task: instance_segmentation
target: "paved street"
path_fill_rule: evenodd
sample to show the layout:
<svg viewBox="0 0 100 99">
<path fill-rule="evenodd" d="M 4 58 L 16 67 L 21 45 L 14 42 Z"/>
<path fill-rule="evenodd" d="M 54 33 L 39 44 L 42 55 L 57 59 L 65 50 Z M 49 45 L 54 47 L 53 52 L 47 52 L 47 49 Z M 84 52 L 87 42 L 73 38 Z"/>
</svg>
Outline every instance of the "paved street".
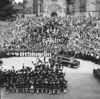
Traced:
<svg viewBox="0 0 100 99">
<path fill-rule="evenodd" d="M 65 77 L 68 81 L 68 83 L 67 94 L 56 95 L 52 95 L 40 94 L 39 95 L 35 94 L 8 94 L 4 93 L 3 89 L 1 95 L 1 99 L 100 99 L 100 82 L 93 76 L 92 72 L 93 68 L 97 68 L 100 66 L 98 65 L 97 65 L 91 62 L 80 60 L 81 64 L 80 63 L 80 67 L 81 68 L 77 69 L 64 68 L 64 72 L 66 72 L 66 77 Z M 17 64 L 17 63 L 19 64 L 17 65 L 22 65 L 23 61 L 26 64 L 30 63 L 31 65 L 31 61 L 34 60 L 35 60 L 35 58 L 31 58 L 25 57 L 27 58 L 15 58 L 3 59 L 4 63 L 4 65 L 7 65 L 7 63 L 10 69 L 10 64 L 12 67 L 12 65 L 16 66 Z M 11 61 L 12 59 L 12 63 Z M 18 68 L 19 66 L 17 66 Z M 17 61 L 14 61 L 15 60 Z"/>
</svg>

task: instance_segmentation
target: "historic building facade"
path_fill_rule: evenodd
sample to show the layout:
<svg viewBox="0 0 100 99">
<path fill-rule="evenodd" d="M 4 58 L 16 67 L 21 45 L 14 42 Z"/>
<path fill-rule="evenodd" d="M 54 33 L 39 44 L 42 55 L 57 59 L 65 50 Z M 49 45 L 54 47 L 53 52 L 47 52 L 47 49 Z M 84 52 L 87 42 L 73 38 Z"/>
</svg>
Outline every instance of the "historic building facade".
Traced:
<svg viewBox="0 0 100 99">
<path fill-rule="evenodd" d="M 40 16 L 46 16 L 48 17 L 56 15 L 59 16 L 63 17 L 69 15 L 86 15 L 86 16 L 90 15 L 95 16 L 99 16 L 100 14 L 100 0 L 24 0 L 25 13 L 28 14 L 34 14 Z"/>
<path fill-rule="evenodd" d="M 66 16 L 67 3 L 66 0 L 44 0 L 43 7 L 43 16 L 48 16 L 49 17 L 55 15 L 62 16 Z"/>
</svg>

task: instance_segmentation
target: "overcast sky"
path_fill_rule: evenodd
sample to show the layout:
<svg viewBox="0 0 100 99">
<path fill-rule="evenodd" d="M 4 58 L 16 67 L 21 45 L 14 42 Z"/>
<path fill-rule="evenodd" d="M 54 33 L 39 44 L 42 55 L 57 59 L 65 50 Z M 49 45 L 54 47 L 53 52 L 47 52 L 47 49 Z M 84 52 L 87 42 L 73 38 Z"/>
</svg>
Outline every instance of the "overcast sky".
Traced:
<svg viewBox="0 0 100 99">
<path fill-rule="evenodd" d="M 15 0 L 15 2 L 18 2 L 16 3 L 21 2 L 24 0 Z"/>
</svg>

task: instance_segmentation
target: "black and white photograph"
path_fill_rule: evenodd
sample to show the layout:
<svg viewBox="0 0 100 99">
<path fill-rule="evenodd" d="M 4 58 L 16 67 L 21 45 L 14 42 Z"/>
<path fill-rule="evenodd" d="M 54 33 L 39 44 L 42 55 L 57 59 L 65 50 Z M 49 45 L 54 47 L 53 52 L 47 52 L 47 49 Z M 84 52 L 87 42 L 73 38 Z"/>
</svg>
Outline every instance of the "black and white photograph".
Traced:
<svg viewBox="0 0 100 99">
<path fill-rule="evenodd" d="M 0 0 L 0 99 L 100 99 L 100 0 Z"/>
</svg>

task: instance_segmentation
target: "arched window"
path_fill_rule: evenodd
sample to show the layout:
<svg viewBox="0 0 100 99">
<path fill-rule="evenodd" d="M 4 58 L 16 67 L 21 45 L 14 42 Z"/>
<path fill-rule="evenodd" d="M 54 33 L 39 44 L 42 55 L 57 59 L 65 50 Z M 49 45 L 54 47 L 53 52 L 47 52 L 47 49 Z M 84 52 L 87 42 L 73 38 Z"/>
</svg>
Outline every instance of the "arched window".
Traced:
<svg viewBox="0 0 100 99">
<path fill-rule="evenodd" d="M 48 11 L 54 12 L 62 10 L 62 7 L 60 5 L 56 4 L 52 4 L 48 7 Z"/>
</svg>

